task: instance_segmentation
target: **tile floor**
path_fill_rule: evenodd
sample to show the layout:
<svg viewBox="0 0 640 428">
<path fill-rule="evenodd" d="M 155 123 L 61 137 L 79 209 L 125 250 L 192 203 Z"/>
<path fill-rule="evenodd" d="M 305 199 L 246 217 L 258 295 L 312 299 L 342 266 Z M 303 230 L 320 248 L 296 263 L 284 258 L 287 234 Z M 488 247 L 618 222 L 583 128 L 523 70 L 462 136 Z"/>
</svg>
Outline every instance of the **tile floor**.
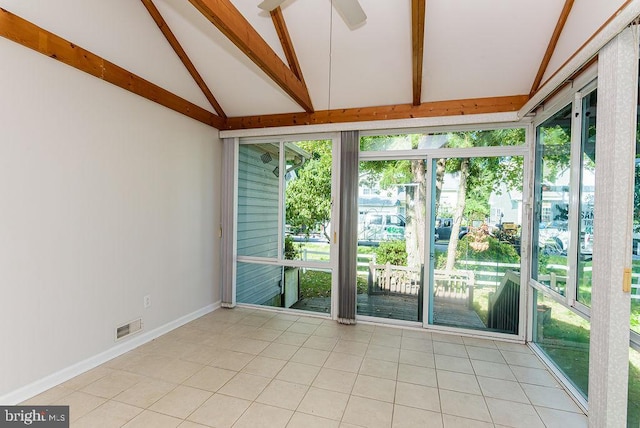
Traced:
<svg viewBox="0 0 640 428">
<path fill-rule="evenodd" d="M 322 427 L 465 427 L 587 427 L 587 418 L 536 357 L 523 345 L 367 324 L 344 326 L 329 320 L 242 308 L 217 310 L 132 351 L 29 400 L 30 404 L 70 404 L 71 427 L 146 427 L 161 428 Z"/>
</svg>

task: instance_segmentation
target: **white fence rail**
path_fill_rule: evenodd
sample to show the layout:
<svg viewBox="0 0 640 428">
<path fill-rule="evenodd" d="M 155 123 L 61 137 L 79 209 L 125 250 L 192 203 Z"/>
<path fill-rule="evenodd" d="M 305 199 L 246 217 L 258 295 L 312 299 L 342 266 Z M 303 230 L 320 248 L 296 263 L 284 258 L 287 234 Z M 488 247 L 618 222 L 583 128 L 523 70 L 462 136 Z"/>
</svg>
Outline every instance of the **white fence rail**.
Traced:
<svg viewBox="0 0 640 428">
<path fill-rule="evenodd" d="M 457 262 L 458 266 L 470 271 L 473 271 L 475 275 L 475 287 L 483 286 L 498 287 L 500 284 L 504 275 L 507 271 L 520 269 L 520 263 L 506 263 L 466 260 L 461 260 Z"/>
<path fill-rule="evenodd" d="M 457 262 L 458 269 L 455 271 L 473 271 L 474 275 L 473 283 L 475 287 L 498 287 L 505 273 L 510 270 L 520 270 L 520 263 L 501 263 L 482 261 L 462 260 Z M 376 264 L 376 256 L 373 252 L 369 254 L 357 254 L 357 273 L 361 276 L 368 276 L 371 263 Z M 318 251 L 306 249 L 302 249 L 302 258 L 304 261 L 315 260 L 329 260 L 329 251 Z M 637 297 L 640 298 L 640 293 Z"/>
<path fill-rule="evenodd" d="M 376 259 L 376 255 L 373 253 L 369 254 L 357 254 L 357 271 L 358 275 L 364 276 L 368 275 L 369 264 L 372 260 L 375 264 Z M 329 260 L 330 255 L 328 251 L 317 251 L 306 249 L 302 249 L 302 261 L 318 261 Z"/>
<path fill-rule="evenodd" d="M 538 281 L 543 282 L 548 281 L 550 288 L 556 291 L 560 291 L 566 284 L 568 276 L 568 267 L 564 265 L 552 264 L 545 266 L 550 273 L 538 275 Z M 631 288 L 630 295 L 631 299 L 640 300 L 640 273 L 631 273 Z M 585 266 L 582 272 L 592 272 L 592 266 Z"/>
<path fill-rule="evenodd" d="M 414 268 L 402 266 L 396 266 L 389 263 L 382 265 L 375 265 L 372 260 L 369 265 L 370 293 L 374 290 L 377 292 L 413 295 L 418 295 L 421 285 L 421 273 L 419 268 Z"/>
<path fill-rule="evenodd" d="M 417 295 L 422 284 L 420 268 L 416 268 L 392 265 L 388 263 L 384 265 L 377 265 L 372 262 L 369 264 L 370 280 L 371 284 L 377 291 L 401 294 Z M 473 288 L 475 284 L 475 272 L 466 270 L 455 270 L 451 271 L 443 270 L 434 270 L 434 294 L 441 297 L 463 298 L 467 298 L 473 295 Z"/>
</svg>

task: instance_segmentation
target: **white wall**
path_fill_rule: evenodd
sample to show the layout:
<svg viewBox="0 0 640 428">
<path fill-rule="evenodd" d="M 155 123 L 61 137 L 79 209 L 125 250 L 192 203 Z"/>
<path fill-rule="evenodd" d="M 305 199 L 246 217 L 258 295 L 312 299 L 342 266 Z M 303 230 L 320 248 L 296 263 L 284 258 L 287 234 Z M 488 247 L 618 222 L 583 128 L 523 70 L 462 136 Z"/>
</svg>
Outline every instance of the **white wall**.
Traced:
<svg viewBox="0 0 640 428">
<path fill-rule="evenodd" d="M 218 232 L 220 191 L 221 143 L 214 129 L 4 39 L 0 40 L 0 219 L 0 397 L 113 348 L 115 327 L 141 316 L 147 332 L 220 301 Z M 143 296 L 150 294 L 152 307 L 143 309 Z"/>
</svg>

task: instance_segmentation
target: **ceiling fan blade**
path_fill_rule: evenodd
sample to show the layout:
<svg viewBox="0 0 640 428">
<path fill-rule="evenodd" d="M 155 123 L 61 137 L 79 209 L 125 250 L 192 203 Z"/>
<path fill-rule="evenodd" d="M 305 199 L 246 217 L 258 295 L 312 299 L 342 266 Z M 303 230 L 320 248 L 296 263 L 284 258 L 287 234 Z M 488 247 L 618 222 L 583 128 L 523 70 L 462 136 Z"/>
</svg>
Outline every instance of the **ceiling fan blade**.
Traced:
<svg viewBox="0 0 640 428">
<path fill-rule="evenodd" d="M 360 5 L 358 0 L 332 0 L 333 5 L 345 21 L 348 27 L 354 29 L 360 26 L 366 21 L 367 17 L 364 11 Z"/>
<path fill-rule="evenodd" d="M 285 0 L 264 0 L 257 6 L 261 9 L 269 12 L 275 9 L 282 4 Z"/>
</svg>

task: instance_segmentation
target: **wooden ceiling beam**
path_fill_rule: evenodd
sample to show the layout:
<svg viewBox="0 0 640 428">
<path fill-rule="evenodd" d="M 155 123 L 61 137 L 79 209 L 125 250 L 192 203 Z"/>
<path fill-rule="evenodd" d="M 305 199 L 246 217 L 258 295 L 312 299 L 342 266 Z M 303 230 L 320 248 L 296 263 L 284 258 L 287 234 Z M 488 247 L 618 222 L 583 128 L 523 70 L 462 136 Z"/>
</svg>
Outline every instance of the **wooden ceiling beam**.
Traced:
<svg viewBox="0 0 640 428">
<path fill-rule="evenodd" d="M 424 32 L 426 5 L 426 0 L 412 0 L 412 58 L 413 80 L 413 105 L 418 107 L 421 103 L 422 82 L 424 43 Z"/>
<path fill-rule="evenodd" d="M 574 0 L 565 0 L 564 5 L 549 43 L 535 78 L 530 91 L 530 96 L 532 96 L 539 88 L 544 75 L 557 45 L 560 36 L 565 25 L 574 3 Z"/>
<path fill-rule="evenodd" d="M 171 46 L 182 62 L 211 105 L 219 116 L 226 119 L 227 117 L 222 108 L 197 70 L 166 22 L 152 0 L 141 0 L 143 4 L 146 8 Z"/>
<path fill-rule="evenodd" d="M 303 76 L 302 70 L 298 61 L 293 44 L 288 31 L 281 8 L 279 6 L 270 12 L 273 22 L 289 65 L 289 67 L 296 77 L 306 86 Z"/>
<path fill-rule="evenodd" d="M 529 98 L 528 94 L 512 96 L 459 100 L 428 102 L 415 106 L 408 104 L 372 107 L 342 109 L 318 111 L 313 113 L 298 113 L 227 118 L 227 130 L 319 124 L 417 118 L 461 115 L 495 113 L 518 111 Z"/>
<path fill-rule="evenodd" d="M 308 113 L 313 113 L 313 106 L 306 86 L 281 59 L 234 6 L 230 0 L 189 0 L 200 12 L 247 56 L 271 78 Z"/>
<path fill-rule="evenodd" d="M 37 26 L 29 21 L 0 8 L 0 36 L 8 39 L 112 84 L 206 124 L 220 129 L 224 128 L 225 123 L 224 119 L 154 84 L 62 38 Z"/>
</svg>

